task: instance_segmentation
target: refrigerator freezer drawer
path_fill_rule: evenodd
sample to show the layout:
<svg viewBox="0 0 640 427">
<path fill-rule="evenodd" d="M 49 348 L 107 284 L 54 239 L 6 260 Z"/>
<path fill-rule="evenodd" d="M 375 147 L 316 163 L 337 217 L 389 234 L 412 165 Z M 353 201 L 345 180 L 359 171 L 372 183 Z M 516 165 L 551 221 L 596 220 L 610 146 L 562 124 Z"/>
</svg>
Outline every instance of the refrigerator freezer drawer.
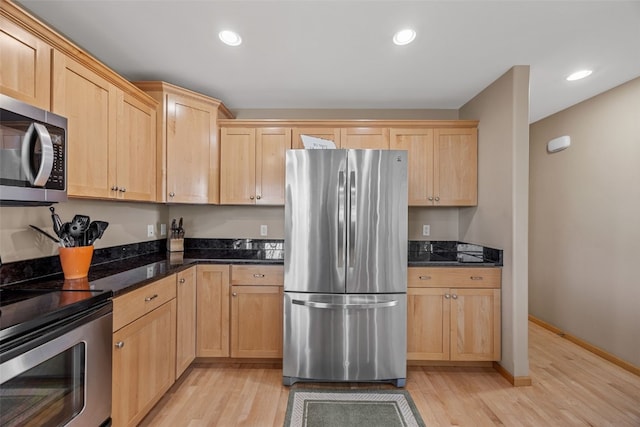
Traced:
<svg viewBox="0 0 640 427">
<path fill-rule="evenodd" d="M 342 294 L 311 294 L 284 292 L 284 327 L 283 382 L 288 386 L 297 381 L 389 381 L 403 387 L 406 376 L 406 294 Z"/>
</svg>

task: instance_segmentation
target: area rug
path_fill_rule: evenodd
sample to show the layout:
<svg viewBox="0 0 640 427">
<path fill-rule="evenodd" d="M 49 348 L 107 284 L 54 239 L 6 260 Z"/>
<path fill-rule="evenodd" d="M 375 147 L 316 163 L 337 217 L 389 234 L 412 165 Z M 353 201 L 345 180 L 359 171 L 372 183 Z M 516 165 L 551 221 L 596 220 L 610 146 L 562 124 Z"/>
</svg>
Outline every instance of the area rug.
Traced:
<svg viewBox="0 0 640 427">
<path fill-rule="evenodd" d="M 312 389 L 295 389 L 290 391 L 284 427 L 349 427 L 353 426 L 380 427 L 424 427 L 425 425 L 415 405 L 408 392 L 404 390 L 334 390 Z"/>
</svg>

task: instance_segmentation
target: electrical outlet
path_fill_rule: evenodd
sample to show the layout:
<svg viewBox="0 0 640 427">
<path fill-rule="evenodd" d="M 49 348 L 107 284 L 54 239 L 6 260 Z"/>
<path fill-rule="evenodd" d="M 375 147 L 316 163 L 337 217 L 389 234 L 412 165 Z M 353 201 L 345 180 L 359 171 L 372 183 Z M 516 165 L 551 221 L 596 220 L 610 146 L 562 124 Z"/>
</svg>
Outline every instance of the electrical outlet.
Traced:
<svg viewBox="0 0 640 427">
<path fill-rule="evenodd" d="M 154 267 L 152 266 L 148 266 L 147 269 L 147 278 L 151 278 L 154 274 Z"/>
<path fill-rule="evenodd" d="M 430 236 L 430 225 L 424 223 L 422 232 L 423 236 Z"/>
<path fill-rule="evenodd" d="M 151 224 L 147 226 L 147 237 L 153 237 L 155 232 L 155 228 L 154 225 Z"/>
<path fill-rule="evenodd" d="M 160 235 L 162 236 L 166 236 L 167 232 L 166 224 L 160 224 Z"/>
<path fill-rule="evenodd" d="M 268 234 L 268 226 L 266 225 L 261 225 L 260 228 L 260 235 L 263 236 L 267 236 Z"/>
</svg>

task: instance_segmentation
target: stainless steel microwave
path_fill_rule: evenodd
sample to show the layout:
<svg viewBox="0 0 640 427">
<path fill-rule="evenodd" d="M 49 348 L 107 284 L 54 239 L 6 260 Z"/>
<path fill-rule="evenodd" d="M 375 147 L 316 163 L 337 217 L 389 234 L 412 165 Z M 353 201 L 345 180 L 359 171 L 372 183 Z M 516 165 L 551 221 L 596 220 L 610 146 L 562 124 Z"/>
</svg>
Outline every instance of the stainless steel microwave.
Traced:
<svg viewBox="0 0 640 427">
<path fill-rule="evenodd" d="M 0 94 L 0 205 L 46 205 L 67 200 L 66 166 L 67 162 L 67 119 L 63 117 Z"/>
</svg>

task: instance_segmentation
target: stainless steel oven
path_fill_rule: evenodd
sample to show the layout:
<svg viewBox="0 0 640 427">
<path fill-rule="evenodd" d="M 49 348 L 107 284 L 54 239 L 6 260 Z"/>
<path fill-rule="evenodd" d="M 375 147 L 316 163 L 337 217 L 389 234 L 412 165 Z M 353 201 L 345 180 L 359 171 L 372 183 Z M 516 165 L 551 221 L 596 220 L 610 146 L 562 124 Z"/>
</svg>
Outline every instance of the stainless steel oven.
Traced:
<svg viewBox="0 0 640 427">
<path fill-rule="evenodd" d="M 0 205 L 44 205 L 67 200 L 66 185 L 66 145 L 67 119 L 52 113 L 0 94 Z"/>
<path fill-rule="evenodd" d="M 0 360 L 0 426 L 106 426 L 111 424 L 111 381 L 112 359 L 111 353 L 112 329 L 112 301 L 95 292 L 68 293 L 74 291 L 36 293 L 20 302 L 1 307 L 0 320 L 4 322 L 1 335 Z M 31 308 L 39 309 L 38 326 L 32 323 L 34 319 L 21 319 L 24 313 L 19 310 L 21 304 L 28 304 Z M 48 313 L 46 307 L 56 305 L 59 309 Z"/>
</svg>

